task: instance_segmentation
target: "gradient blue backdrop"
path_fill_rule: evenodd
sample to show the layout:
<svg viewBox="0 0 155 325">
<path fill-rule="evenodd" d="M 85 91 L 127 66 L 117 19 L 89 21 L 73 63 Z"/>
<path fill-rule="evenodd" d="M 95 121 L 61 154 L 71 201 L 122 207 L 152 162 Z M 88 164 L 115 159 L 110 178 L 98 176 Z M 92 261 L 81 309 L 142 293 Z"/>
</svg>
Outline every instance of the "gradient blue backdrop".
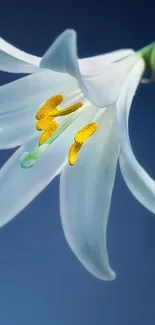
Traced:
<svg viewBox="0 0 155 325">
<path fill-rule="evenodd" d="M 135 325 L 155 325 L 155 217 L 144 208 L 136 201 L 127 188 L 118 170 L 108 229 L 108 247 L 111 264 L 117 273 L 117 279 L 113 282 L 106 283 L 98 280 L 91 276 L 76 259 L 65 241 L 61 226 L 59 212 L 59 178 L 55 179 L 27 208 L 10 223 L 0 230 L 0 324 L 5 325 Z M 78 34 L 78 49 L 80 57 L 89 56 L 124 47 L 139 49 L 155 39 L 155 30 L 154 7 L 152 2 L 135 2 L 107 1 L 88 3 L 84 2 L 52 1 L 44 1 L 40 3 L 33 4 L 2 1 L 0 9 L 0 36 L 22 49 L 31 53 L 41 56 L 57 35 L 67 28 L 74 28 Z M 155 178 L 155 85 L 147 86 L 141 85 L 133 104 L 130 122 L 131 139 L 136 156 L 149 173 Z M 14 80 L 14 76 L 0 72 L 0 84 Z M 0 166 L 4 163 L 13 151 L 0 151 Z"/>
</svg>

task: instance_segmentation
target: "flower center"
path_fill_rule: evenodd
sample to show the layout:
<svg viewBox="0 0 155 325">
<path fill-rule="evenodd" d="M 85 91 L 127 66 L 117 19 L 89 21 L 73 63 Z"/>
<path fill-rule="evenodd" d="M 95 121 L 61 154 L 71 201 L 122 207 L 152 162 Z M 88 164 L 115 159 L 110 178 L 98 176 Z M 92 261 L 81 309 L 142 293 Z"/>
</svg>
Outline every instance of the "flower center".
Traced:
<svg viewBox="0 0 155 325">
<path fill-rule="evenodd" d="M 41 153 L 52 143 L 53 143 L 56 138 L 63 133 L 68 126 L 73 123 L 74 120 L 81 114 L 83 110 L 88 104 L 88 100 L 75 102 L 75 97 L 74 99 L 74 103 L 64 108 L 57 108 L 64 100 L 64 96 L 61 94 L 57 94 L 57 95 L 50 97 L 38 110 L 35 116 L 36 120 L 36 129 L 41 132 L 38 143 L 38 147 L 35 151 L 31 152 L 25 152 L 20 159 L 22 167 L 27 168 L 31 167 L 35 164 L 37 159 L 39 158 Z M 69 149 L 68 156 L 68 162 L 72 167 L 75 163 L 78 155 L 83 145 L 86 141 L 89 138 L 96 132 L 97 128 L 97 123 L 93 122 L 87 125 L 77 132 L 74 137 L 74 141 Z M 70 118 L 64 121 L 63 117 L 63 122 L 59 124 L 58 119 L 64 116 L 70 115 L 71 114 Z"/>
<path fill-rule="evenodd" d="M 41 145 L 49 139 L 57 129 L 59 125 L 59 123 L 58 122 L 54 120 L 54 118 L 68 115 L 74 112 L 84 105 L 82 104 L 84 103 L 80 102 L 74 103 L 74 104 L 66 108 L 58 110 L 58 106 L 62 103 L 64 98 L 62 94 L 58 94 L 50 98 L 40 107 L 35 116 L 37 120 L 36 125 L 36 129 L 39 131 L 43 131 L 39 139 L 39 146 Z"/>
</svg>

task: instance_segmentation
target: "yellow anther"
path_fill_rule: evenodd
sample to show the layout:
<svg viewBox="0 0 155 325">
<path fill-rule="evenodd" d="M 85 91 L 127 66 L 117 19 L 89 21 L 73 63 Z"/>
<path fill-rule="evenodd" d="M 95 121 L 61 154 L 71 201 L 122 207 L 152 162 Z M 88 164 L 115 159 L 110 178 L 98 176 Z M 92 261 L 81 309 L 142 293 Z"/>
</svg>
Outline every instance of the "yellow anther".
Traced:
<svg viewBox="0 0 155 325">
<path fill-rule="evenodd" d="M 36 129 L 39 131 L 45 130 L 49 127 L 53 120 L 53 117 L 52 117 L 48 115 L 46 116 L 42 119 L 38 120 L 36 123 Z"/>
<path fill-rule="evenodd" d="M 75 163 L 78 155 L 81 149 L 82 145 L 82 144 L 75 142 L 71 145 L 71 146 L 68 153 L 68 161 L 71 166 L 73 166 Z"/>
<path fill-rule="evenodd" d="M 39 146 L 41 145 L 50 138 L 57 129 L 58 127 L 58 123 L 55 121 L 53 121 L 48 128 L 44 131 L 42 133 L 39 139 Z"/>
<path fill-rule="evenodd" d="M 37 120 L 39 120 L 45 117 L 45 115 L 46 115 L 53 110 L 56 111 L 57 111 L 57 106 L 60 105 L 64 98 L 63 95 L 59 94 L 58 94 L 54 96 L 49 98 L 39 109 L 36 114 L 36 116 L 35 116 Z"/>
<path fill-rule="evenodd" d="M 93 135 L 96 131 L 98 127 L 97 123 L 95 122 L 91 122 L 93 123 L 90 123 L 84 127 L 79 131 L 76 134 L 74 138 L 74 142 L 71 146 L 68 153 L 68 161 L 71 166 L 73 166 L 75 163 L 77 159 L 79 153 L 85 141 Z"/>
<path fill-rule="evenodd" d="M 82 144 L 90 137 L 95 133 L 98 127 L 98 126 L 96 122 L 91 122 L 93 123 L 90 123 L 84 127 L 79 131 L 76 134 L 74 138 L 75 142 L 81 143 Z"/>
<path fill-rule="evenodd" d="M 77 110 L 84 105 L 83 104 L 82 102 L 78 102 L 64 109 L 59 110 L 55 111 L 54 110 L 48 114 L 51 116 L 54 117 L 64 116 L 72 113 Z"/>
</svg>

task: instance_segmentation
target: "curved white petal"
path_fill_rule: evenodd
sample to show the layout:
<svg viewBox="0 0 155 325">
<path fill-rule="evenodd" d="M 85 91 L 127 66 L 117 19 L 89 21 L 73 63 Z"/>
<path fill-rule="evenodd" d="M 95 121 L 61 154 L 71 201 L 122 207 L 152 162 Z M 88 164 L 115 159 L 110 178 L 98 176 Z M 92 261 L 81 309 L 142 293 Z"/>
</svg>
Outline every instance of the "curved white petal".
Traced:
<svg viewBox="0 0 155 325">
<path fill-rule="evenodd" d="M 24 52 L 13 46 L 1 38 L 0 39 L 0 70 L 3 71 L 15 73 L 31 73 L 35 72 L 40 69 L 39 65 L 41 58 L 38 57 Z"/>
<path fill-rule="evenodd" d="M 73 252 L 89 272 L 100 279 L 107 280 L 111 280 L 115 278 L 115 274 L 110 267 L 108 257 L 106 243 L 107 224 L 111 200 L 115 177 L 116 168 L 119 152 L 116 134 L 115 121 L 115 108 L 111 107 L 102 114 L 98 120 L 99 128 L 95 134 L 84 146 L 80 154 L 74 167 L 66 166 L 63 170 L 60 177 L 60 206 L 62 223 L 65 236 Z"/>
<path fill-rule="evenodd" d="M 22 121 L 18 123 L 18 120 L 14 119 L 15 118 L 10 117 L 10 119 L 7 119 L 8 123 L 7 127 L 3 128 L 4 127 L 0 127 L 0 149 L 5 149 L 14 148 L 25 143 L 30 141 L 30 140 L 38 135 L 39 137 L 39 132 L 36 130 L 35 125 L 35 118 L 34 118 L 30 121 L 24 121 L 24 117 Z"/>
<path fill-rule="evenodd" d="M 23 153 L 28 151 L 32 151 L 36 149 L 37 145 L 38 138 L 36 138 L 19 149 L 15 153 L 7 162 L 0 171 L 0 228 L 12 219 L 32 201 L 52 180 L 60 171 L 64 162 L 66 159 L 68 150 L 73 140 L 74 134 L 82 127 L 93 119 L 96 113 L 97 109 L 90 105 L 74 122 L 49 148 L 45 150 L 32 168 L 26 169 L 21 167 L 20 162 L 20 158 Z"/>
<path fill-rule="evenodd" d="M 110 105 L 114 103 L 117 99 L 119 95 L 121 87 L 127 74 L 128 70 L 128 61 L 119 62 L 115 63 L 117 61 L 127 56 L 130 58 L 131 63 L 134 63 L 137 59 L 136 55 L 134 54 L 132 50 L 126 50 L 118 51 L 108 54 L 82 60 L 77 61 L 76 40 L 76 33 L 72 30 L 67 30 L 58 37 L 54 43 L 44 55 L 39 65 L 43 68 L 51 69 L 57 71 L 67 72 L 73 76 L 78 80 L 80 88 L 81 88 L 87 98 L 88 98 L 96 105 L 101 107 L 105 107 Z"/>
<path fill-rule="evenodd" d="M 51 96 L 59 91 L 61 93 L 65 95 L 69 92 L 77 89 L 77 83 L 75 79 L 68 75 L 63 73 L 59 73 L 48 70 L 45 70 L 22 78 L 7 84 L 0 87 L 0 115 L 3 116 L 17 112 L 17 111 L 23 113 L 21 109 L 24 109 L 24 113 L 30 112 L 28 113 L 32 115 L 41 103 L 45 101 L 49 96 Z"/>
<path fill-rule="evenodd" d="M 6 148 L 15 147 L 28 141 L 36 134 L 35 125 L 35 115 L 36 111 L 49 97 L 58 93 L 65 95 L 76 90 L 78 85 L 75 79 L 70 76 L 66 74 L 53 72 L 46 70 L 25 77 L 0 87 L 0 148 Z"/>
<path fill-rule="evenodd" d="M 118 62 L 117 63 L 121 60 L 134 54 L 134 51 L 131 49 L 120 49 L 122 50 L 118 50 L 104 54 L 86 58 L 80 59 L 78 59 L 79 68 L 82 74 L 84 75 L 88 75 L 93 74 L 100 71 L 102 67 L 114 63 Z"/>
<path fill-rule="evenodd" d="M 142 74 L 144 70 L 144 63 L 141 59 L 132 71 L 123 89 L 120 97 L 117 103 L 117 114 L 119 133 L 119 138 L 122 150 L 120 157 L 120 165 L 123 176 L 126 183 L 129 188 L 138 201 L 142 204 L 148 209 L 154 213 L 155 213 L 155 182 L 145 171 L 138 162 L 135 157 L 132 150 L 128 133 L 128 122 L 131 103 L 137 87 L 140 81 Z"/>
</svg>

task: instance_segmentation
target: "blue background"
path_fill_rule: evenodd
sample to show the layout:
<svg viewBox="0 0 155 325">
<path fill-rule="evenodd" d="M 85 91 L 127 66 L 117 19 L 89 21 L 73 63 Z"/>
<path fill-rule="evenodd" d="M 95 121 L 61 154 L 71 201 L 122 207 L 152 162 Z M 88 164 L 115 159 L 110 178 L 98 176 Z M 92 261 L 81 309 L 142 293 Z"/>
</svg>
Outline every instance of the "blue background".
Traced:
<svg viewBox="0 0 155 325">
<path fill-rule="evenodd" d="M 76 259 L 65 241 L 60 221 L 59 210 L 59 178 L 55 179 L 26 209 L 11 222 L 0 230 L 0 324 L 5 325 L 118 325 L 155 324 L 155 217 L 139 204 L 131 194 L 125 184 L 118 169 L 108 228 L 108 249 L 111 263 L 117 274 L 117 279 L 112 282 L 102 282 L 91 276 Z M 155 39 L 155 23 L 153 2 L 123 1 L 116 0 L 98 2 L 72 1 L 49 1 L 45 1 L 28 4 L 2 0 L 0 10 L 0 35 L 18 47 L 28 52 L 41 56 L 58 34 L 67 28 L 74 28 L 78 34 L 78 49 L 80 57 L 89 56 L 124 47 L 138 49 L 146 45 Z M 142 86 L 138 91 L 133 104 L 130 122 L 130 129 L 132 145 L 138 159 L 154 179 L 155 176 L 155 85 Z M 0 84 L 14 80 L 15 76 L 0 72 Z M 0 166 L 4 163 L 13 151 L 0 151 Z"/>
</svg>

